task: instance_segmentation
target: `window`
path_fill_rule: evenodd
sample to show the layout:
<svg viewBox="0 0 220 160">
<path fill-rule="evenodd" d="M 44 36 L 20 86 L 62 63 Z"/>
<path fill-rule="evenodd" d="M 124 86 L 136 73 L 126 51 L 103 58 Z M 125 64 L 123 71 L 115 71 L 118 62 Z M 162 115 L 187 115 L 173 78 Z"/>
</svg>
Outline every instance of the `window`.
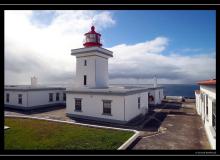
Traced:
<svg viewBox="0 0 220 160">
<path fill-rule="evenodd" d="M 53 100 L 53 93 L 49 93 L 49 102 L 52 102 Z"/>
<path fill-rule="evenodd" d="M 19 94 L 18 97 L 18 104 L 22 104 L 22 94 Z"/>
<path fill-rule="evenodd" d="M 111 115 L 111 100 L 103 100 L 103 114 L 110 115 Z"/>
<path fill-rule="evenodd" d="M 6 95 L 6 102 L 9 103 L 9 100 L 10 96 L 8 92 Z"/>
<path fill-rule="evenodd" d="M 87 42 L 96 42 L 96 35 L 94 34 L 89 34 L 87 40 Z"/>
<path fill-rule="evenodd" d="M 81 111 L 81 99 L 80 98 L 76 98 L 75 101 L 75 111 Z"/>
<path fill-rule="evenodd" d="M 84 85 L 87 85 L 87 77 L 88 76 L 84 75 Z"/>
<path fill-rule="evenodd" d="M 96 34 L 90 34 L 90 39 L 91 37 L 92 42 L 96 42 Z"/>
<path fill-rule="evenodd" d="M 138 97 L 138 109 L 140 109 L 140 97 Z"/>
<path fill-rule="evenodd" d="M 66 101 L 66 95 L 67 94 L 63 93 L 63 101 Z"/>
<path fill-rule="evenodd" d="M 206 99 L 206 115 L 208 119 L 208 95 L 205 95 Z"/>
<path fill-rule="evenodd" d="M 84 60 L 84 66 L 87 66 L 87 60 Z"/>
<path fill-rule="evenodd" d="M 216 130 L 216 103 L 214 100 L 212 103 L 212 125 L 215 130 Z"/>
<path fill-rule="evenodd" d="M 59 93 L 56 93 L 56 101 L 59 101 Z"/>
</svg>

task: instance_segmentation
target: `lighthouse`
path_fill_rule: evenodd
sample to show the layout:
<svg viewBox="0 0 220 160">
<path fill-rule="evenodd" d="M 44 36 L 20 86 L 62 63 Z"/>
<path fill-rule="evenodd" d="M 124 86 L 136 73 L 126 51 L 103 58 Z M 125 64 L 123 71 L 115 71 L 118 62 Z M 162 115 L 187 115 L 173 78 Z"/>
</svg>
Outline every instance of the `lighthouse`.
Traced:
<svg viewBox="0 0 220 160">
<path fill-rule="evenodd" d="M 101 121 L 113 123 L 118 123 L 123 124 L 127 123 L 136 117 L 145 115 L 148 111 L 148 93 L 155 95 L 155 99 L 154 104 L 160 103 L 160 99 L 158 97 L 158 93 L 162 91 L 161 87 L 150 88 L 146 87 L 134 86 L 129 86 L 109 85 L 108 82 L 109 78 L 108 73 L 108 59 L 113 57 L 113 52 L 106 49 L 102 47 L 103 45 L 101 42 L 101 34 L 96 32 L 94 26 L 92 26 L 90 31 L 84 34 L 83 48 L 72 49 L 70 54 L 76 57 L 76 76 L 73 88 L 66 89 L 66 113 L 68 117 L 75 118 L 80 118 L 89 120 L 94 121 Z"/>
<path fill-rule="evenodd" d="M 89 32 L 84 34 L 85 38 L 83 44 L 84 48 L 74 49 L 71 50 L 71 55 L 77 56 L 76 57 L 76 79 L 75 83 L 76 87 L 85 88 L 108 88 L 108 58 L 113 57 L 113 55 L 112 51 L 110 51 L 101 47 L 102 46 L 101 41 L 101 34 L 97 33 L 94 26 L 92 26 L 90 31 Z"/>
</svg>

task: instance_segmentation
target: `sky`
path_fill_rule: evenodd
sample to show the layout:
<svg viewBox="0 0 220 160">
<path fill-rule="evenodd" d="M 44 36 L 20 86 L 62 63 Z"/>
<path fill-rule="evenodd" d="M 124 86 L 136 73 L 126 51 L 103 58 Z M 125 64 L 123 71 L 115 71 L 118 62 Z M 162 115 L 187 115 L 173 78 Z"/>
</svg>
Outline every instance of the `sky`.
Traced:
<svg viewBox="0 0 220 160">
<path fill-rule="evenodd" d="M 5 48 L 4 56 L 5 68 L 5 84 L 10 84 L 19 85 L 30 84 L 30 77 L 37 76 L 39 84 L 74 84 L 76 67 L 76 60 L 74 56 L 71 56 L 71 49 L 82 48 L 83 46 L 84 33 L 90 31 L 91 24 L 95 26 L 97 32 L 101 33 L 102 47 L 113 51 L 113 58 L 109 58 L 109 83 L 128 84 L 146 84 L 153 83 L 153 76 L 156 75 L 158 83 L 165 84 L 195 84 L 197 81 L 216 78 L 216 12 L 211 10 L 128 10 L 64 10 L 66 11 L 58 10 L 6 10 L 4 14 L 5 18 L 5 40 L 4 44 Z"/>
</svg>

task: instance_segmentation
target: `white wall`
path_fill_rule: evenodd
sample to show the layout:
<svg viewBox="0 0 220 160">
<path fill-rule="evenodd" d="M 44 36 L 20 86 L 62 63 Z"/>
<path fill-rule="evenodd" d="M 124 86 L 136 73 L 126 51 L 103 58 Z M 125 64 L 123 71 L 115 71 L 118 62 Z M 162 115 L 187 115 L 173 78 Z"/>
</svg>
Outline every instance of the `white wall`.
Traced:
<svg viewBox="0 0 220 160">
<path fill-rule="evenodd" d="M 18 106 L 27 107 L 27 94 L 26 92 L 18 91 L 5 91 L 4 94 L 4 104 Z M 18 94 L 22 94 L 22 104 L 18 104 Z M 6 95 L 8 92 L 10 96 L 9 97 L 9 103 L 6 102 Z"/>
<path fill-rule="evenodd" d="M 163 89 L 156 89 L 155 92 L 155 104 L 161 104 L 161 102 L 164 96 L 163 95 Z"/>
<path fill-rule="evenodd" d="M 102 95 L 98 95 L 80 94 L 71 94 L 67 93 L 66 113 L 87 116 L 102 118 L 116 120 L 124 121 L 128 121 L 134 118 L 143 112 L 143 108 L 145 108 L 145 112 L 148 108 L 148 92 L 137 94 L 125 96 Z M 103 101 L 101 100 L 112 100 L 111 107 L 111 111 L 112 115 L 110 116 L 101 114 L 103 113 Z M 82 112 L 73 111 L 75 110 L 75 98 L 82 98 Z M 138 99 L 139 95 L 141 98 L 141 105 L 139 110 L 138 108 Z"/>
<path fill-rule="evenodd" d="M 153 105 L 160 104 L 161 104 L 161 102 L 164 97 L 163 89 L 155 89 L 153 90 L 149 90 L 150 96 L 151 94 L 154 98 L 154 101 L 150 102 L 149 100 L 149 104 L 155 104 Z M 160 92 L 160 97 L 159 95 Z"/>
<path fill-rule="evenodd" d="M 142 114 L 144 110 L 145 111 L 146 111 L 145 113 L 147 113 L 148 107 L 148 92 L 143 92 L 145 93 L 140 93 L 132 95 L 126 96 L 125 97 L 125 107 L 126 105 L 125 112 L 125 120 L 128 121 L 132 119 L 140 114 Z M 138 107 L 138 97 L 140 97 L 141 104 L 140 109 Z"/>
<path fill-rule="evenodd" d="M 95 86 L 95 71 L 94 73 L 95 65 L 95 57 L 93 56 L 89 56 L 91 57 L 80 57 L 76 58 L 76 86 L 79 87 L 91 87 Z M 84 75 L 88 76 L 87 77 L 87 84 L 88 85 L 84 86 Z M 87 60 L 87 66 L 84 66 L 84 61 Z"/>
<path fill-rule="evenodd" d="M 28 104 L 31 108 L 31 106 L 46 105 L 59 103 L 63 103 L 64 102 L 63 99 L 63 94 L 64 92 L 60 90 L 47 90 L 45 91 L 28 91 L 27 95 L 28 97 Z M 53 100 L 51 103 L 49 100 L 49 93 L 53 93 Z M 59 101 L 56 101 L 56 93 L 59 93 Z"/>
<path fill-rule="evenodd" d="M 207 94 L 211 97 L 215 99 L 216 99 L 216 87 L 217 86 L 213 85 L 208 86 L 202 85 L 200 86 L 200 90 L 206 94 Z"/>
<path fill-rule="evenodd" d="M 200 102 L 201 104 L 200 100 L 201 102 L 200 95 L 200 94 L 195 93 L 196 109 L 198 114 L 201 115 L 201 107 Z"/>
<path fill-rule="evenodd" d="M 53 104 L 60 103 L 64 103 L 63 99 L 63 95 L 64 91 L 58 90 L 48 90 L 44 91 L 22 91 L 24 92 L 18 91 L 5 91 L 4 95 L 4 104 L 12 105 L 16 106 L 29 107 L 43 105 Z M 18 104 L 18 94 L 22 94 L 22 104 Z M 53 102 L 49 102 L 49 93 L 53 93 Z M 9 103 L 6 102 L 6 94 L 9 93 L 10 95 Z M 56 101 L 56 93 L 60 93 L 60 97 L 59 101 Z"/>
<path fill-rule="evenodd" d="M 149 104 L 150 104 L 154 105 L 155 103 L 155 91 L 153 90 L 149 90 L 148 94 L 149 92 L 149 96 L 150 95 L 154 97 L 154 100 L 152 101 L 149 100 Z"/>
<path fill-rule="evenodd" d="M 96 57 L 96 72 L 95 70 L 96 74 L 96 86 L 99 87 L 107 87 L 108 85 L 108 59 L 100 57 Z"/>
<path fill-rule="evenodd" d="M 76 85 L 77 87 L 88 87 L 92 88 L 97 87 L 107 87 L 108 85 L 108 59 L 106 58 L 101 57 L 97 56 L 89 56 L 85 57 L 77 57 L 76 62 Z M 87 85 L 85 86 L 84 83 L 84 75 L 88 76 L 87 77 Z M 84 64 L 85 59 L 87 61 L 87 65 L 85 67 Z"/>
<path fill-rule="evenodd" d="M 66 110 L 67 113 L 72 114 L 87 116 L 102 118 L 108 119 L 119 120 L 124 121 L 124 100 L 123 96 L 118 96 L 104 95 L 76 94 L 71 94 L 67 93 Z M 107 115 L 103 115 L 103 101 L 101 100 L 112 100 L 111 106 L 111 110 L 112 116 Z M 82 98 L 82 112 L 73 111 L 75 110 L 75 98 Z"/>
<path fill-rule="evenodd" d="M 208 117 L 206 114 L 206 98 L 202 101 L 200 94 L 196 94 L 195 92 L 196 104 L 196 108 L 197 112 L 201 117 L 203 123 L 205 127 L 206 133 L 211 146 L 214 149 L 216 149 L 216 139 L 213 135 L 213 132 L 215 135 L 215 132 L 212 126 L 212 101 L 216 99 L 216 87 L 214 85 L 210 86 L 201 85 L 200 88 L 200 93 L 208 95 Z"/>
</svg>

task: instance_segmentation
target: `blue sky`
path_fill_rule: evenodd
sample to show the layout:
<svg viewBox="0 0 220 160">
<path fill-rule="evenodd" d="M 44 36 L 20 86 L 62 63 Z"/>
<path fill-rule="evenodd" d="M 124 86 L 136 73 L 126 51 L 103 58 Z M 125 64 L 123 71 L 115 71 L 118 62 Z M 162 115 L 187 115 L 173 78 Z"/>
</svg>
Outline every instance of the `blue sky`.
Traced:
<svg viewBox="0 0 220 160">
<path fill-rule="evenodd" d="M 96 31 L 102 34 L 103 47 L 113 51 L 113 58 L 109 58 L 109 73 L 110 83 L 152 83 L 153 74 L 158 76 L 158 83 L 189 83 L 194 84 L 198 81 L 206 79 L 211 79 L 216 77 L 216 43 L 216 12 L 213 10 L 131 10 L 103 10 L 95 11 L 85 10 L 69 11 L 54 10 L 32 11 L 31 10 L 25 11 L 5 11 L 5 80 L 6 84 L 28 84 L 31 76 L 37 76 L 41 83 L 74 83 L 74 78 L 76 69 L 75 62 L 75 57 L 70 55 L 70 49 L 83 48 L 83 43 L 84 33 L 89 31 L 92 23 L 96 26 Z"/>
<path fill-rule="evenodd" d="M 169 11 L 163 10 L 165 11 L 146 11 L 112 11 L 115 18 L 117 22 L 115 26 L 107 30 L 107 29 L 102 32 L 105 38 L 107 47 L 111 47 L 118 44 L 122 43 L 131 44 L 153 39 L 154 37 L 161 36 L 169 37 L 171 45 L 167 49 L 167 53 L 178 50 L 187 48 L 202 49 L 208 52 L 215 51 L 216 26 L 215 21 L 215 11 L 183 11 L 178 10 Z M 184 53 L 187 54 L 197 54 L 193 52 L 194 53 Z"/>
</svg>

